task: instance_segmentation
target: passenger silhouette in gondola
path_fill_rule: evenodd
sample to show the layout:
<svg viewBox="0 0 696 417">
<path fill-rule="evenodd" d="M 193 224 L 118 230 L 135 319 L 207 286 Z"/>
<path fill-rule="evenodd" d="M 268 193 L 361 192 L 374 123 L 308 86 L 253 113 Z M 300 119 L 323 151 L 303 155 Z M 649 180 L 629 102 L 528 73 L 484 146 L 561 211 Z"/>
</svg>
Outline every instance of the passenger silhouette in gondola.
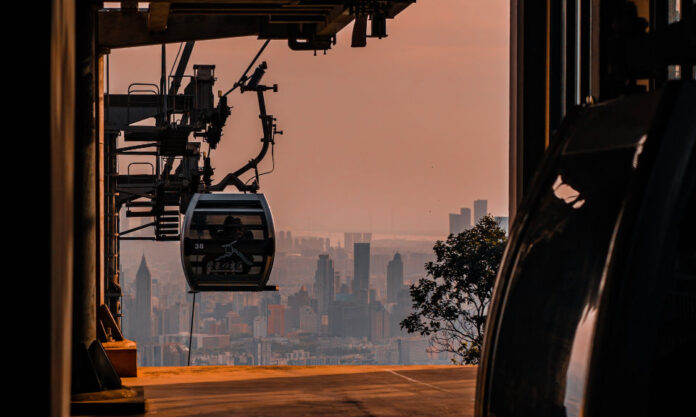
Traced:
<svg viewBox="0 0 696 417">
<path fill-rule="evenodd" d="M 234 273 L 247 274 L 252 264 L 251 260 L 236 247 L 240 240 L 253 239 L 253 234 L 248 230 L 243 230 L 241 219 L 228 214 L 222 225 L 213 226 L 210 231 L 214 239 L 228 242 L 220 245 L 224 250 L 224 254 L 218 256 L 214 255 L 206 256 L 206 262 L 208 273 Z"/>
</svg>

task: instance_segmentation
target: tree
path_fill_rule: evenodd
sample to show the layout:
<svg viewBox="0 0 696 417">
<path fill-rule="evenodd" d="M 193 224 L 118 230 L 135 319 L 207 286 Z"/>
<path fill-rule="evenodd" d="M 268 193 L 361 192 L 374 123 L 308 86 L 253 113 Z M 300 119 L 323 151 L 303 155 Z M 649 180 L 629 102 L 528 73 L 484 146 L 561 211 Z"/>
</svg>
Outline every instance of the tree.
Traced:
<svg viewBox="0 0 696 417">
<path fill-rule="evenodd" d="M 410 286 L 410 290 L 414 311 L 399 324 L 410 333 L 418 333 L 429 337 L 431 346 L 438 352 L 449 352 L 454 354 L 452 361 L 456 363 L 478 364 L 482 347 L 484 329 L 495 279 L 507 239 L 504 232 L 492 217 L 486 215 L 473 228 L 456 235 L 450 234 L 446 241 L 437 241 L 433 249 L 436 255 L 436 261 L 426 263 L 427 276 Z"/>
</svg>

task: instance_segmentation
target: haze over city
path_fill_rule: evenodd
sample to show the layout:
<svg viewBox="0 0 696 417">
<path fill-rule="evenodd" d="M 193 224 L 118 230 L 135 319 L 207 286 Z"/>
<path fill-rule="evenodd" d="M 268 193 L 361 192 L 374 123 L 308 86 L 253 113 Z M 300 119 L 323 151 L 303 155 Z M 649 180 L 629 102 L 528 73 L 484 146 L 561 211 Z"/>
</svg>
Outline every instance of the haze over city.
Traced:
<svg viewBox="0 0 696 417">
<path fill-rule="evenodd" d="M 277 138 L 274 173 L 261 177 L 261 190 L 270 201 L 277 229 L 313 232 L 371 231 L 376 234 L 421 235 L 444 238 L 448 231 L 448 213 L 455 213 L 476 199 L 488 199 L 488 209 L 494 216 L 507 216 L 508 109 L 509 25 L 508 2 L 500 0 L 417 3 L 399 15 L 399 24 L 390 25 L 389 37 L 377 41 L 370 38 L 368 48 L 350 48 L 350 27 L 338 34 L 337 45 L 324 56 L 322 51 L 299 53 L 291 51 L 284 41 L 272 41 L 260 59 L 269 62 L 265 82 L 279 84 L 279 93 L 267 94 L 267 105 L 285 134 Z M 228 101 L 233 107 L 219 147 L 211 154 L 217 180 L 256 154 L 261 136 L 255 95 L 233 92 Z M 263 42 L 252 38 L 198 41 L 188 64 L 216 64 L 216 90 L 228 90 L 239 77 Z M 130 82 L 159 82 L 159 46 L 113 50 L 110 56 L 110 92 L 125 92 Z M 167 46 L 167 60 L 171 69 L 179 44 Z M 259 171 L 264 172 L 272 168 L 271 158 L 266 158 Z"/>
</svg>

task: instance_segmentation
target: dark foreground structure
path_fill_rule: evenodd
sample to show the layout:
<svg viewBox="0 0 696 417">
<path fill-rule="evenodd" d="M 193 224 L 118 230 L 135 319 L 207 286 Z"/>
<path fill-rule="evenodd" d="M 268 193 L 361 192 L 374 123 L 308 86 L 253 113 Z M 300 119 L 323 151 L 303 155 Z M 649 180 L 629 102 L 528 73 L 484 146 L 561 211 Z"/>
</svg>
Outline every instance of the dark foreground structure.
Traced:
<svg viewBox="0 0 696 417">
<path fill-rule="evenodd" d="M 486 333 L 486 349 L 479 382 L 479 415 L 534 415 L 557 416 L 606 415 L 664 415 L 691 407 L 690 388 L 685 383 L 696 370 L 693 353 L 696 347 L 696 239 L 696 83 L 675 83 L 657 92 L 609 101 L 577 111 L 565 119 L 532 188 L 520 208 L 499 275 Z"/>
<path fill-rule="evenodd" d="M 577 0 L 543 1 L 511 0 L 510 203 L 511 237 L 494 296 L 477 387 L 476 416 L 662 415 L 682 408 L 689 396 L 680 375 L 693 376 L 696 290 L 694 268 L 694 186 L 696 143 L 696 70 L 696 14 L 693 0 Z M 51 261 L 48 269 L 42 270 L 36 296 L 49 309 L 32 325 L 32 334 L 51 335 L 42 340 L 42 385 L 50 401 L 28 403 L 41 410 L 25 414 L 68 416 L 72 397 L 76 405 L 96 392 L 113 403 L 133 400 L 132 412 L 143 406 L 141 389 L 129 390 L 103 347 L 119 337 L 117 248 L 118 232 L 108 208 L 117 194 L 111 187 L 111 144 L 105 124 L 114 115 L 104 114 L 104 56 L 113 48 L 240 36 L 282 40 L 293 50 L 315 52 L 330 49 L 336 33 L 354 20 L 352 46 L 366 46 L 368 37 L 386 37 L 387 22 L 414 2 L 405 0 L 266 0 L 198 2 L 152 1 L 143 9 L 127 0 L 108 10 L 98 1 L 53 0 L 43 36 L 47 58 L 42 76 L 44 135 L 50 154 L 37 169 L 43 181 L 50 181 L 50 192 L 33 195 L 49 224 L 50 240 L 31 252 Z M 172 202 L 164 200 L 152 214 L 158 240 L 180 239 L 167 213 Z M 225 108 L 218 103 L 218 112 L 204 118 L 207 143 L 215 142 Z M 171 146 L 158 145 L 156 155 L 187 155 L 186 136 L 172 135 Z M 165 79 L 157 95 L 164 110 L 177 108 L 163 93 L 168 83 Z M 198 412 L 180 399 L 180 416 Z M 276 127 L 268 123 L 267 142 L 271 142 Z M 197 393 L 199 387 L 187 386 L 180 393 Z M 424 383 L 438 387 L 437 377 Z M 428 386 L 415 383 L 424 395 Z M 130 138 L 144 139 L 134 130 Z M 201 82 L 209 69 L 201 68 Z M 462 410 L 469 406 L 462 395 Z"/>
<path fill-rule="evenodd" d="M 693 1 L 583 1 L 535 2 L 513 1 L 511 148 L 511 204 L 515 218 L 491 303 L 477 388 L 476 416 L 533 416 L 676 415 L 693 412 L 691 379 L 696 369 L 696 198 L 696 32 L 695 7 Z"/>
</svg>

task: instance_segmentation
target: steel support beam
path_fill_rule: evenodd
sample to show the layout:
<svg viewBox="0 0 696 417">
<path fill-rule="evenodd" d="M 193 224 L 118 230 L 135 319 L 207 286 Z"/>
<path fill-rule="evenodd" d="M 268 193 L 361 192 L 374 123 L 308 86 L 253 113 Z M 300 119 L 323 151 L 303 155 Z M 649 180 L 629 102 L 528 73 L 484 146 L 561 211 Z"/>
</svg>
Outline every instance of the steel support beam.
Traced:
<svg viewBox="0 0 696 417">
<path fill-rule="evenodd" d="M 510 112 L 509 207 L 510 225 L 513 222 L 518 206 L 529 186 L 536 169 L 542 158 L 548 143 L 549 130 L 548 111 L 548 50 L 549 31 L 548 21 L 548 1 L 511 0 L 510 43 Z"/>
<path fill-rule="evenodd" d="M 70 392 L 73 285 L 73 203 L 75 76 L 75 5 L 73 0 L 53 0 L 49 6 L 51 10 L 50 33 L 50 111 L 50 133 L 50 316 L 50 415 L 54 417 L 68 416 L 70 411 Z"/>
<path fill-rule="evenodd" d="M 167 26 L 170 9 L 170 2 L 161 2 L 159 3 L 151 3 L 150 6 L 148 16 L 148 28 L 150 32 L 163 32 L 166 30 Z"/>
<path fill-rule="evenodd" d="M 78 1 L 76 17 L 77 34 L 76 39 L 76 100 L 75 123 L 75 192 L 74 231 L 75 235 L 74 272 L 74 343 L 89 343 L 96 339 L 96 293 L 97 273 L 96 250 L 97 245 L 96 214 L 97 201 L 96 196 L 97 186 L 95 110 L 95 35 L 95 6 L 86 1 Z"/>
<path fill-rule="evenodd" d="M 118 11 L 103 10 L 98 12 L 98 45 L 103 48 L 118 48 L 197 40 L 199 40 L 258 35 L 261 28 L 261 18 L 254 18 L 247 16 L 217 15 L 169 15 L 166 30 L 162 32 L 150 32 L 148 25 L 148 12 L 125 13 Z"/>
<path fill-rule="evenodd" d="M 119 229 L 119 212 L 117 202 L 118 195 L 117 190 L 117 155 L 116 146 L 118 137 L 117 132 L 107 131 L 105 135 L 104 151 L 105 157 L 104 166 L 105 188 L 104 200 L 105 208 L 104 226 L 105 230 L 104 240 L 105 244 L 104 259 L 105 265 L 105 303 L 108 307 L 117 324 L 121 327 L 121 313 L 120 261 L 119 256 L 120 250 L 118 237 Z"/>
</svg>

